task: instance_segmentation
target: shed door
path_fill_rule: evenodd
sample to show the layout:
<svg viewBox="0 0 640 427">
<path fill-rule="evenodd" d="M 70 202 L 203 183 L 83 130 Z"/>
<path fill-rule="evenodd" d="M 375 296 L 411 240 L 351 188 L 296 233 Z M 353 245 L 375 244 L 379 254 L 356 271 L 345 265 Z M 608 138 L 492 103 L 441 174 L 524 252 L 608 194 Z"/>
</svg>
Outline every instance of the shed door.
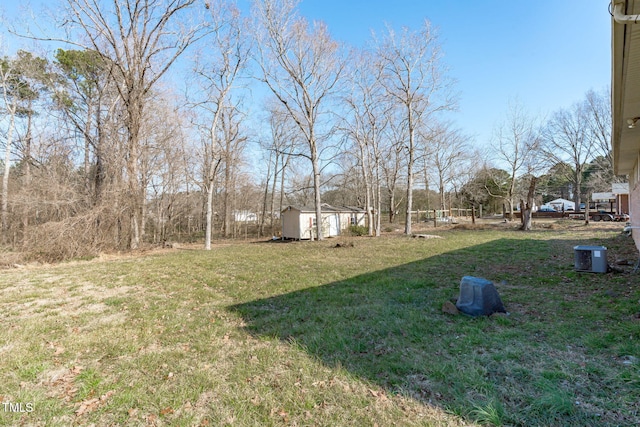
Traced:
<svg viewBox="0 0 640 427">
<path fill-rule="evenodd" d="M 329 217 L 329 236 L 338 236 L 340 231 L 339 224 L 339 216 L 338 214 L 334 214 Z"/>
</svg>

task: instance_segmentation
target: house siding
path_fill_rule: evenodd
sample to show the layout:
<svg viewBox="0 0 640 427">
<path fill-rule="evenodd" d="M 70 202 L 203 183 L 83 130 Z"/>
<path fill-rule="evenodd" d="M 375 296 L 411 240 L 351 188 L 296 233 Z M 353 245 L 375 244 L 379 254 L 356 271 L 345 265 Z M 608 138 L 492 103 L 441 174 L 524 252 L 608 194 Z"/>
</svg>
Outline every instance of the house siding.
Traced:
<svg viewBox="0 0 640 427">
<path fill-rule="evenodd" d="M 629 212 L 631 225 L 634 227 L 640 227 L 640 175 L 639 164 L 637 161 L 632 172 L 629 178 L 630 178 Z M 636 247 L 640 249 L 640 228 L 634 228 L 632 231 L 632 235 L 636 245 Z"/>
</svg>

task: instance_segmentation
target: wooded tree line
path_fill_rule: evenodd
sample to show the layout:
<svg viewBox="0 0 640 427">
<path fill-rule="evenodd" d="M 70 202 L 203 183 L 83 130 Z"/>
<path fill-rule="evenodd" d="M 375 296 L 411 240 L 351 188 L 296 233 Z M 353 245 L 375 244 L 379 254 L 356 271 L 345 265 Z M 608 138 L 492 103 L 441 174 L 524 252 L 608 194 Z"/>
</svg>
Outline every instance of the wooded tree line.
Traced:
<svg viewBox="0 0 640 427">
<path fill-rule="evenodd" d="M 346 46 L 333 39 L 324 23 L 310 22 L 298 14 L 296 0 L 255 0 L 250 14 L 245 17 L 232 1 L 160 0 L 62 0 L 61 25 L 68 35 L 64 37 L 12 30 L 16 35 L 59 46 L 52 55 L 23 51 L 4 56 L 0 63 L 2 145 L 4 149 L 1 199 L 2 239 L 4 246 L 52 259 L 89 255 L 106 250 L 135 249 L 145 244 L 190 237 L 203 242 L 207 250 L 215 236 L 240 236 L 256 215 L 259 235 L 277 234 L 279 212 L 288 204 L 314 206 L 319 225 L 322 202 L 366 208 L 370 235 L 380 235 L 383 221 L 396 222 L 401 212 L 406 233 L 411 234 L 411 211 L 484 205 L 486 212 L 508 204 L 510 212 L 519 201 L 544 195 L 573 197 L 578 204 L 589 191 L 609 191 L 612 180 L 609 100 L 607 92 L 588 91 L 584 100 L 542 119 L 530 116 L 517 101 L 510 105 L 489 146 L 482 148 L 445 118 L 456 109 L 455 86 L 443 62 L 438 37 L 428 21 L 418 29 L 388 27 L 362 48 Z"/>
</svg>

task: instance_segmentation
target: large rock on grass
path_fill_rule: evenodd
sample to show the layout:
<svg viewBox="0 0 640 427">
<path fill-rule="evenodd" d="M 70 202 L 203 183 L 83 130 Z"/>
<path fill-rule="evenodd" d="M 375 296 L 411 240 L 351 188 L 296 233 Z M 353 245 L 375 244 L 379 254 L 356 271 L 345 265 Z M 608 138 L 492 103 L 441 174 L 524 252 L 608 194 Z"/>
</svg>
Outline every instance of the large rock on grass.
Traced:
<svg viewBox="0 0 640 427">
<path fill-rule="evenodd" d="M 456 305 L 457 309 L 461 312 L 473 316 L 490 315 L 497 312 L 505 313 L 506 311 L 499 295 L 493 283 L 485 279 L 471 276 L 464 276 L 460 283 L 460 293 Z"/>
</svg>

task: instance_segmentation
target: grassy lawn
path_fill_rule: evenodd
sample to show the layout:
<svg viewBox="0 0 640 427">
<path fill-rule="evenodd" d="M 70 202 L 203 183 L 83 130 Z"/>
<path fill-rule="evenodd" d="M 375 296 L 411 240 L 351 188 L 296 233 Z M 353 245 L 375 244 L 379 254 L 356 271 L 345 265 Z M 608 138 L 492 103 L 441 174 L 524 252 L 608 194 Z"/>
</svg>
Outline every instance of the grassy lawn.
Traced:
<svg viewBox="0 0 640 427">
<path fill-rule="evenodd" d="M 611 264 L 618 256 L 636 260 L 631 238 L 620 235 L 621 226 L 571 223 L 524 233 L 508 229 L 433 229 L 442 239 L 413 239 L 395 236 L 341 240 L 354 246 L 335 247 L 338 241 L 278 243 L 237 243 L 221 245 L 211 251 L 187 250 L 5 270 L 0 275 L 0 425 L 55 426 L 82 425 L 260 426 L 265 425 L 352 426 L 458 426 L 481 425 L 528 426 L 628 426 L 640 423 L 640 274 L 620 273 L 592 274 L 573 271 L 573 246 L 579 244 L 607 245 Z M 468 274 L 493 280 L 510 315 L 475 318 L 443 314 L 441 304 L 457 296 L 460 278 Z"/>
</svg>

